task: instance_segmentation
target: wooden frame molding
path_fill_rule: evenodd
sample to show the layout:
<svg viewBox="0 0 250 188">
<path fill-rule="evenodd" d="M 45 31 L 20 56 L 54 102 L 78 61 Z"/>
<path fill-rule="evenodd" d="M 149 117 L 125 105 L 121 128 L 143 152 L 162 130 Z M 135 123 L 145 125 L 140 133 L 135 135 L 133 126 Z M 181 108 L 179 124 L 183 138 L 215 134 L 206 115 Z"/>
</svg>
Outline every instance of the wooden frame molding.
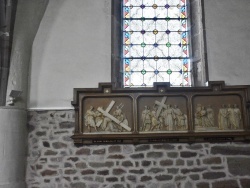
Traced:
<svg viewBox="0 0 250 188">
<path fill-rule="evenodd" d="M 103 83 L 99 84 L 99 88 L 74 88 L 74 100 L 71 102 L 75 109 L 75 132 L 72 138 L 76 145 L 89 144 L 113 144 L 117 143 L 124 144 L 131 144 L 163 142 L 196 142 L 245 141 L 250 140 L 249 114 L 250 98 L 250 86 L 225 86 L 224 82 L 209 82 L 209 87 L 189 87 L 191 88 L 170 87 L 168 83 L 155 83 L 154 88 L 116 88 L 110 83 Z"/>
</svg>

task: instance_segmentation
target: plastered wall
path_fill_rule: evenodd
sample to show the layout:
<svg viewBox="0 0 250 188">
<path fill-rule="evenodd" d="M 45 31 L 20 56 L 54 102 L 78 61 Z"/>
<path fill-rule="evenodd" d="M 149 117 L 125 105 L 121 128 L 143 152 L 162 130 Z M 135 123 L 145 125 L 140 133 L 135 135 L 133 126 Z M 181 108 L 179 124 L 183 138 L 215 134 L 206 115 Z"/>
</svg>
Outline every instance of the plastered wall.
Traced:
<svg viewBox="0 0 250 188">
<path fill-rule="evenodd" d="M 54 0 L 49 2 L 48 6 L 33 44 L 30 71 L 28 109 L 65 109 L 72 108 L 70 102 L 73 96 L 73 87 L 79 87 L 83 88 L 90 87 L 97 87 L 99 82 L 110 82 L 111 80 L 111 32 L 111 0 Z M 248 74 L 250 67 L 250 43 L 246 42 L 249 37 L 250 26 L 247 19 L 250 15 L 250 1 L 246 0 L 204 0 L 205 20 L 205 27 L 207 46 L 207 56 L 208 62 L 209 80 L 224 80 L 228 84 L 249 84 L 250 80 L 250 74 Z"/>
<path fill-rule="evenodd" d="M 249 33 L 250 29 L 249 19 L 250 13 L 250 0 L 240 0 L 236 1 L 232 0 L 204 0 L 205 10 L 205 27 L 207 42 L 207 47 L 208 67 L 210 80 L 224 80 L 228 84 L 232 85 L 241 84 L 250 84 L 250 76 L 249 72 L 250 68 L 250 43 L 248 42 L 250 35 Z"/>
<path fill-rule="evenodd" d="M 33 44 L 30 72 L 30 83 L 28 108 L 57 108 L 71 108 L 70 102 L 73 96 L 73 88 L 78 87 L 97 87 L 99 82 L 110 82 L 111 78 L 111 0 L 54 0 L 50 1 Z"/>
</svg>

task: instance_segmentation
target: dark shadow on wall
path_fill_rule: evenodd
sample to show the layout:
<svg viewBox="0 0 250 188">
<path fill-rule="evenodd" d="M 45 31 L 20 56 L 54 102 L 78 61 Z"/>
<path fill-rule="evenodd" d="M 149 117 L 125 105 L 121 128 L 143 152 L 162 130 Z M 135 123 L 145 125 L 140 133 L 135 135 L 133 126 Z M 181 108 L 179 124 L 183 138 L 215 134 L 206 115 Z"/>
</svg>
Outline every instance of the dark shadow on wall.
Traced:
<svg viewBox="0 0 250 188">
<path fill-rule="evenodd" d="M 13 89 L 22 90 L 23 92 L 22 97 L 23 99 L 22 104 L 18 104 L 18 106 L 26 107 L 27 90 L 28 76 L 29 65 L 33 41 L 40 25 L 40 23 L 48 6 L 49 0 L 39 0 L 35 1 L 31 0 L 19 0 L 17 5 L 16 18 L 14 28 L 13 42 L 12 44 L 10 65 L 10 69 L 8 81 L 8 85 L 7 92 L 9 92 Z"/>
<path fill-rule="evenodd" d="M 11 45 L 12 47 L 13 31 L 17 4 L 17 0 L 13 0 L 11 1 L 0 1 L 0 106 L 4 106 L 5 104 L 6 94 L 8 79 L 10 63 Z"/>
</svg>

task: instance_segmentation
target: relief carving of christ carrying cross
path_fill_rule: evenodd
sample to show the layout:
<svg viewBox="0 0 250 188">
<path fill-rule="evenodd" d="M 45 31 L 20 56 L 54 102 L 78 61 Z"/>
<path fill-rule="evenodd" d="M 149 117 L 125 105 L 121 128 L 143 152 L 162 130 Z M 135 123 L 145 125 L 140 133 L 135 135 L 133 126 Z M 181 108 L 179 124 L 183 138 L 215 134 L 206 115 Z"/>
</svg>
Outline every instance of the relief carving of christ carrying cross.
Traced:
<svg viewBox="0 0 250 188">
<path fill-rule="evenodd" d="M 122 109 L 124 105 L 122 103 L 116 106 L 116 109 L 111 114 L 111 110 L 116 102 L 113 99 L 109 104 L 105 111 L 102 106 L 97 107 L 96 111 L 93 106 L 90 106 L 88 110 L 87 110 L 84 118 L 85 120 L 85 125 L 88 129 L 90 133 L 94 129 L 95 132 L 123 132 L 124 130 L 129 131 L 131 131 L 131 129 L 128 125 L 128 121 Z"/>
<path fill-rule="evenodd" d="M 187 128 L 187 115 L 183 113 L 177 104 L 173 104 L 167 103 L 167 97 L 165 96 L 163 97 L 162 97 L 161 101 L 157 100 L 155 100 L 153 105 L 150 109 L 150 106 L 145 106 L 144 110 L 142 112 L 142 126 L 140 127 L 140 131 L 148 132 L 153 131 L 179 131 L 186 130 Z"/>
</svg>

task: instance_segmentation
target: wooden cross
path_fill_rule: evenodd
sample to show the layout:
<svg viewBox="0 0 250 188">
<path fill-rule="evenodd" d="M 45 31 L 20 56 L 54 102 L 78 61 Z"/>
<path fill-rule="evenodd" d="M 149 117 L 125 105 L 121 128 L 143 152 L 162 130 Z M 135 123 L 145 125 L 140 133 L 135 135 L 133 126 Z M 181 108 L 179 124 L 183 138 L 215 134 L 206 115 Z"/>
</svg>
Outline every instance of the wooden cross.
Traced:
<svg viewBox="0 0 250 188">
<path fill-rule="evenodd" d="M 116 102 L 112 100 L 106 110 L 101 109 L 103 108 L 98 107 L 97 110 L 103 114 L 105 116 L 109 118 L 119 125 L 121 126 L 128 131 L 131 131 L 131 128 L 127 125 L 123 123 L 113 116 L 114 115 L 109 114 L 109 112 L 115 103 Z"/>
<path fill-rule="evenodd" d="M 156 114 L 156 118 L 158 118 L 160 114 L 162 109 L 164 108 L 167 109 L 167 105 L 165 105 L 165 104 L 167 97 L 163 97 L 161 102 L 157 101 L 155 101 L 155 104 L 159 105 L 158 106 L 158 108 Z"/>
</svg>

